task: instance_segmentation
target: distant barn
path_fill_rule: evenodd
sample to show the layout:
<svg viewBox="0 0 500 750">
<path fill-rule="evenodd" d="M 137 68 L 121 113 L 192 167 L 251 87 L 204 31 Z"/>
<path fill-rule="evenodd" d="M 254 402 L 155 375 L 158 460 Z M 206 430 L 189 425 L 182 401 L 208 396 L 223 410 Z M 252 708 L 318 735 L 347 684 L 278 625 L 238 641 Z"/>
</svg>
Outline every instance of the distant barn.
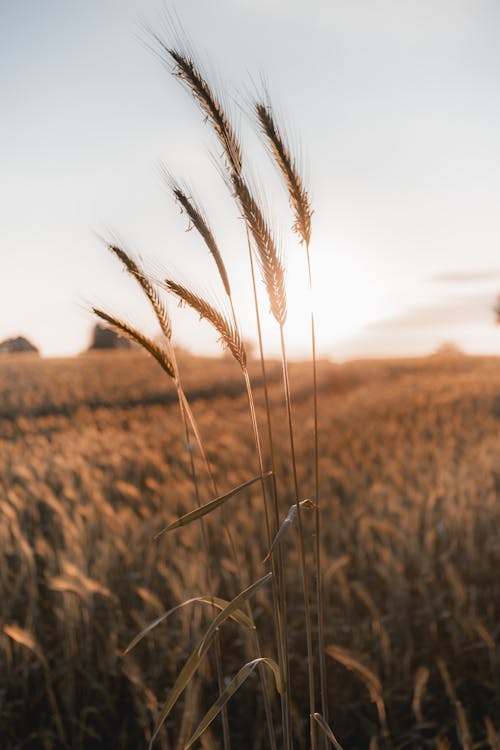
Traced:
<svg viewBox="0 0 500 750">
<path fill-rule="evenodd" d="M 127 339 L 120 336 L 112 329 L 95 323 L 92 333 L 91 344 L 90 342 L 89 351 L 100 350 L 105 350 L 128 349 L 132 346 L 131 342 Z"/>
<path fill-rule="evenodd" d="M 22 336 L 19 336 L 6 339 L 0 343 L 0 354 L 13 354 L 30 353 L 39 354 L 38 348 L 32 344 L 29 340 Z"/>
</svg>

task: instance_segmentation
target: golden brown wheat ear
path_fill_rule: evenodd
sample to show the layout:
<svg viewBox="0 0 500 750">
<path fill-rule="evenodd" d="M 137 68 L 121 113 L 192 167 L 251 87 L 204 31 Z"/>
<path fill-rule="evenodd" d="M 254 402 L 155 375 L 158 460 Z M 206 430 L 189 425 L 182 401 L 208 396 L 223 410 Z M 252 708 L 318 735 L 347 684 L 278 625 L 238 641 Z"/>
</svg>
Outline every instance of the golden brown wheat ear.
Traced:
<svg viewBox="0 0 500 750">
<path fill-rule="evenodd" d="M 152 355 L 164 370 L 171 378 L 175 379 L 175 369 L 164 347 L 158 345 L 152 340 L 125 322 L 113 316 L 112 316 L 97 308 L 93 307 L 93 313 L 103 320 L 120 333 L 141 346 L 150 354 Z"/>
<path fill-rule="evenodd" d="M 221 344 L 230 351 L 243 370 L 246 369 L 246 351 L 238 329 L 223 313 L 197 294 L 180 284 L 167 278 L 164 283 L 167 289 L 177 296 L 181 303 L 184 303 L 196 311 L 200 317 L 206 319 L 215 329 L 219 335 Z"/>
<path fill-rule="evenodd" d="M 311 234 L 311 217 L 313 212 L 310 203 L 309 197 L 300 175 L 295 158 L 292 155 L 286 140 L 280 132 L 276 124 L 270 105 L 257 101 L 254 106 L 258 122 L 268 142 L 271 152 L 284 179 L 289 193 L 290 202 L 295 214 L 295 221 L 293 228 L 303 242 L 309 247 Z"/>
<path fill-rule="evenodd" d="M 174 75 L 187 86 L 205 114 L 212 124 L 224 150 L 232 171 L 240 173 L 242 164 L 241 147 L 235 131 L 226 114 L 220 99 L 214 93 L 200 69 L 191 56 L 168 46 L 158 35 L 152 34 L 155 40 L 163 54 L 174 62 Z"/>
<path fill-rule="evenodd" d="M 172 191 L 175 198 L 184 210 L 188 216 L 192 225 L 198 232 L 204 241 L 215 262 L 227 296 L 231 296 L 231 292 L 229 280 L 226 268 L 220 251 L 212 231 L 209 225 L 203 210 L 193 197 L 188 197 L 186 190 L 182 188 L 179 184 L 171 180 L 170 185 Z"/>
<path fill-rule="evenodd" d="M 162 332 L 169 342 L 172 336 L 172 329 L 171 320 L 167 310 L 156 289 L 152 283 L 134 260 L 121 248 L 113 244 L 108 244 L 108 248 L 122 262 L 126 269 L 138 282 L 144 291 L 155 313 Z"/>
<path fill-rule="evenodd" d="M 168 54 L 175 62 L 174 74 L 187 85 L 212 125 L 225 153 L 230 186 L 254 239 L 258 260 L 267 290 L 272 314 L 281 326 L 286 322 L 286 299 L 284 279 L 284 269 L 268 224 L 265 219 L 263 213 L 242 176 L 242 151 L 239 141 L 219 98 L 215 94 L 193 58 L 169 47 L 157 37 L 155 38 L 163 52 Z"/>
<path fill-rule="evenodd" d="M 272 313 L 279 325 L 283 326 L 286 320 L 287 312 L 285 282 L 285 270 L 269 226 L 257 202 L 251 193 L 245 180 L 234 173 L 231 177 L 231 184 L 234 190 L 235 196 L 241 209 L 254 241 L 256 256 L 266 288 Z"/>
</svg>

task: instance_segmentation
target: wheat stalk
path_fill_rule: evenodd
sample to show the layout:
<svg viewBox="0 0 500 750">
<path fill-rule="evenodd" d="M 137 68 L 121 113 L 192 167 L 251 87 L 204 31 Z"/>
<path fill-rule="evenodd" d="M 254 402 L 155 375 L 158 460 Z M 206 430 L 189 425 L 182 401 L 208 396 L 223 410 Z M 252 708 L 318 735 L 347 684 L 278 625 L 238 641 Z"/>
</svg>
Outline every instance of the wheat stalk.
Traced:
<svg viewBox="0 0 500 750">
<path fill-rule="evenodd" d="M 300 242 L 305 245 L 309 288 L 312 296 L 313 289 L 310 252 L 311 224 L 312 210 L 308 193 L 299 171 L 296 159 L 292 154 L 286 137 L 283 136 L 275 121 L 270 103 L 256 102 L 254 106 L 258 122 L 265 137 L 271 153 L 284 180 L 288 192 L 290 203 L 295 215 L 295 219 L 292 229 L 299 236 Z M 316 501 L 315 510 L 315 560 L 316 592 L 321 700 L 324 719 L 328 722 L 328 706 L 324 638 L 324 609 L 321 561 L 321 539 L 319 469 L 318 389 L 317 382 L 317 365 L 315 321 L 313 308 L 311 303 L 310 315 L 311 337 L 311 357 L 313 388 L 314 450 L 314 492 Z"/>
<path fill-rule="evenodd" d="M 158 345 L 138 331 L 122 321 L 94 308 L 94 312 L 108 323 L 145 348 L 155 358 L 174 380 L 178 396 L 180 409 L 184 427 L 186 443 L 190 459 L 190 467 L 197 506 L 201 505 L 197 475 L 192 452 L 190 448 L 190 437 L 187 416 L 187 403 L 179 375 L 174 347 L 170 346 L 171 359 L 164 347 Z M 107 246 L 121 261 L 127 270 L 138 282 L 146 295 L 152 306 L 166 340 L 171 345 L 172 330 L 171 321 L 166 309 L 155 287 L 133 259 L 122 249 L 115 245 L 111 244 Z M 200 527 L 203 545 L 208 562 L 207 579 L 210 590 L 213 590 L 213 575 L 209 552 L 209 542 L 203 519 L 200 519 Z M 222 653 L 218 634 L 217 633 L 214 644 L 217 679 L 220 691 L 223 687 Z M 222 715 L 223 738 L 225 750 L 229 750 L 230 744 L 227 710 L 223 708 Z"/>
<path fill-rule="evenodd" d="M 278 636 L 279 661 L 282 666 L 285 688 L 282 704 L 285 747 L 289 747 L 288 736 L 290 732 L 288 726 L 288 686 L 289 678 L 286 629 L 286 599 L 281 549 L 278 553 L 278 563 L 276 567 L 274 558 L 272 562 L 273 572 L 278 573 L 273 579 L 273 610 Z M 176 198 L 187 212 L 193 225 L 205 242 L 217 265 L 229 303 L 234 330 L 239 330 L 229 282 L 221 254 L 207 220 L 196 204 L 188 198 L 185 191 L 170 178 L 170 185 Z M 261 476 L 267 534 L 269 544 L 271 539 L 271 528 L 266 487 L 263 480 L 264 472 L 263 458 L 252 389 L 247 369 L 243 367 L 243 371 L 252 423 L 252 427 Z M 280 526 L 275 477 L 273 473 L 273 497 L 276 528 Z M 274 466 L 269 406 L 267 412 L 272 462 Z M 267 690 L 264 691 L 266 711 L 270 717 L 270 710 L 267 699 Z M 254 280 L 251 246 L 249 250 L 252 272 L 252 280 Z M 258 307 L 256 307 L 260 342 L 260 322 L 258 314 Z M 266 401 L 268 407 L 267 387 L 264 370 Z M 263 363 L 262 347 L 261 358 Z"/>
</svg>

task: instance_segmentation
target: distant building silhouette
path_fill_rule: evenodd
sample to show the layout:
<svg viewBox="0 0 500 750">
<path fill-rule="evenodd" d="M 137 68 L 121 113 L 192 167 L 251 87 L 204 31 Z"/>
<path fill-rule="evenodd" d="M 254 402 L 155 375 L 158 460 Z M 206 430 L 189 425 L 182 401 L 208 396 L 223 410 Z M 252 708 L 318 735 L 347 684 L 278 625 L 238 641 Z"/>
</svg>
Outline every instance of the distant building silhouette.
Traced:
<svg viewBox="0 0 500 750">
<path fill-rule="evenodd" d="M 96 350 L 105 350 L 128 349 L 132 348 L 132 343 L 127 339 L 119 336 L 117 332 L 112 329 L 96 323 L 93 329 L 91 342 L 89 347 L 89 351 Z"/>
<path fill-rule="evenodd" d="M 8 338 L 0 343 L 0 353 L 14 354 L 31 353 L 39 354 L 38 348 L 31 343 L 28 339 L 22 336 L 18 336 L 16 337 Z"/>
</svg>

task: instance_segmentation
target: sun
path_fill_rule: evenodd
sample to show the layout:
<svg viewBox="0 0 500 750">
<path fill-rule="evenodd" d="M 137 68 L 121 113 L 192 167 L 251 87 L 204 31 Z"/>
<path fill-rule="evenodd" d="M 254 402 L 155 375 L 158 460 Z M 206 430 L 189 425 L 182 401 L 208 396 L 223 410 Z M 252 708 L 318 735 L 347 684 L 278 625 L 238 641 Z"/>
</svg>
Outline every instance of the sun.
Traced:
<svg viewBox="0 0 500 750">
<path fill-rule="evenodd" d="M 324 356 L 335 356 L 335 346 L 361 333 L 366 326 L 385 316 L 387 308 L 387 297 L 381 289 L 379 280 L 375 281 L 361 266 L 356 258 L 340 251 L 334 252 L 328 242 L 314 241 L 311 246 L 313 273 L 313 289 L 311 294 L 308 283 L 305 249 L 296 244 L 289 249 L 286 260 L 287 310 L 285 330 L 288 351 L 291 357 L 308 357 L 311 345 L 311 331 L 310 310 L 315 312 L 317 351 Z M 279 348 L 275 321 L 268 314 L 266 300 L 262 298 L 262 329 L 266 342 L 272 351 Z"/>
</svg>

